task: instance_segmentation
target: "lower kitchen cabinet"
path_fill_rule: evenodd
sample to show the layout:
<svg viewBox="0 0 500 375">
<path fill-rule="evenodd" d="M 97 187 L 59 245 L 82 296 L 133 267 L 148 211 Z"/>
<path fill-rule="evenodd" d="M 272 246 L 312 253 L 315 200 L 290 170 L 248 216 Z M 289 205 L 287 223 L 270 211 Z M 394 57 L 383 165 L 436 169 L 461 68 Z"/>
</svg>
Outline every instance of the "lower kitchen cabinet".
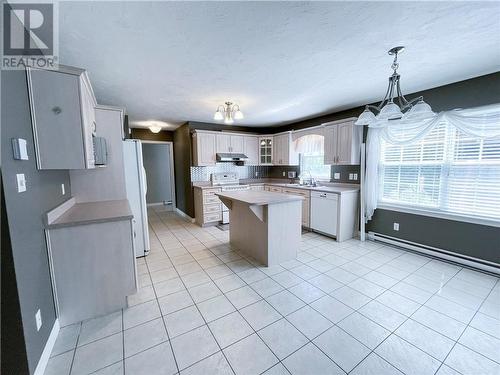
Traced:
<svg viewBox="0 0 500 375">
<path fill-rule="evenodd" d="M 212 188 L 204 189 L 199 187 L 195 187 L 194 190 L 195 216 L 195 221 L 198 225 L 203 226 L 211 224 L 217 223 L 222 220 L 222 205 L 220 200 L 215 194 L 222 190 L 219 188 Z"/>
<path fill-rule="evenodd" d="M 110 313 L 126 307 L 127 303 L 126 297 L 137 292 L 137 280 L 136 261 L 134 248 L 132 215 L 127 200 L 76 204 L 57 219 L 49 222 L 45 231 L 57 313 L 60 325 L 64 326 Z"/>
<path fill-rule="evenodd" d="M 288 194 L 301 196 L 305 198 L 303 202 L 302 203 L 302 226 L 308 228 L 310 227 L 310 193 L 308 190 L 298 189 L 287 188 L 283 188 L 282 191 L 283 193 Z"/>
</svg>

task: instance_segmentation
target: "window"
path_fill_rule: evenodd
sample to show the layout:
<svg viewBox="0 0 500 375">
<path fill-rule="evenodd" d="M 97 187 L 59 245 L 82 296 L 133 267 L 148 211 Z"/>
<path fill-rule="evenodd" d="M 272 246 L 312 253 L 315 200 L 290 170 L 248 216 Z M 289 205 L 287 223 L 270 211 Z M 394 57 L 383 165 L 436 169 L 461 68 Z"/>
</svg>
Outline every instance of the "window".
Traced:
<svg viewBox="0 0 500 375">
<path fill-rule="evenodd" d="M 305 135 L 299 138 L 295 141 L 295 146 L 296 150 L 299 154 L 300 172 L 302 177 L 307 178 L 312 177 L 316 179 L 330 180 L 331 174 L 331 167 L 324 164 L 324 136 L 315 134 L 308 134 L 310 135 Z"/>
<path fill-rule="evenodd" d="M 442 124 L 433 129 L 424 139 L 415 144 L 398 146 L 382 141 L 379 171 L 379 203 L 393 204 L 466 216 L 500 219 L 500 139 L 481 140 L 469 137 L 450 125 Z"/>
</svg>

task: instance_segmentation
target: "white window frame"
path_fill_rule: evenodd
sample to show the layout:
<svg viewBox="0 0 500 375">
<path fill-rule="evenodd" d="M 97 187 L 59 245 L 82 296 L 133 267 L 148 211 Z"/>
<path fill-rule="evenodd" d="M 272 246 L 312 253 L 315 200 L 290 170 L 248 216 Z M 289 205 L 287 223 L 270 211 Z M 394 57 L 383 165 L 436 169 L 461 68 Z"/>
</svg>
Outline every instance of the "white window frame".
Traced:
<svg viewBox="0 0 500 375">
<path fill-rule="evenodd" d="M 493 218 L 476 215 L 465 215 L 458 213 L 447 211 L 437 208 L 427 207 L 419 205 L 413 205 L 406 203 L 392 202 L 382 199 L 383 190 L 383 186 L 380 182 L 381 174 L 384 167 L 380 165 L 379 170 L 379 194 L 377 208 L 399 212 L 419 215 L 449 220 L 476 224 L 496 227 L 500 227 L 500 217 L 497 221 Z M 447 184 L 447 180 L 451 161 L 447 160 L 445 156 L 445 160 L 441 165 L 443 166 L 440 179 L 441 184 Z M 439 204 L 444 204 L 447 200 L 447 189 L 439 189 Z M 445 155 L 448 153 L 447 147 L 453 147 L 451 140 L 454 138 L 450 135 L 448 144 L 445 144 Z M 453 133 L 458 130 L 452 129 Z"/>
</svg>

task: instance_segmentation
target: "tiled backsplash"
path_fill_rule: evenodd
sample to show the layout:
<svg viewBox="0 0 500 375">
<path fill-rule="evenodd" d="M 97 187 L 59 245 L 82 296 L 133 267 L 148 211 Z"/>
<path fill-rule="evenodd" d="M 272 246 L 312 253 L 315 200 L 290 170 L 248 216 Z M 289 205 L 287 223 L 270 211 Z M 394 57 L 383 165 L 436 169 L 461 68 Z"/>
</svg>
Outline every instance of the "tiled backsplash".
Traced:
<svg viewBox="0 0 500 375">
<path fill-rule="evenodd" d="M 300 168 L 297 166 L 238 166 L 232 163 L 226 163 L 218 163 L 214 166 L 198 167 L 191 167 L 191 182 L 206 181 L 210 181 L 210 176 L 212 173 L 229 172 L 237 172 L 240 179 L 257 178 L 287 178 L 287 171 L 296 171 L 298 177 L 300 173 Z M 351 166 L 331 166 L 331 182 L 352 183 L 359 183 L 360 171 L 360 165 L 355 165 Z M 358 176 L 358 180 L 349 180 L 349 174 L 355 174 Z M 340 179 L 334 180 L 334 173 L 340 173 Z M 285 172 L 285 176 L 283 176 L 283 172 Z"/>
<path fill-rule="evenodd" d="M 232 163 L 218 163 L 214 166 L 198 167 L 191 167 L 191 181 L 195 182 L 200 181 L 210 181 L 210 176 L 212 173 L 231 172 L 237 172 L 240 179 L 255 178 L 264 178 L 271 177 L 270 172 L 271 166 L 238 166 Z"/>
</svg>

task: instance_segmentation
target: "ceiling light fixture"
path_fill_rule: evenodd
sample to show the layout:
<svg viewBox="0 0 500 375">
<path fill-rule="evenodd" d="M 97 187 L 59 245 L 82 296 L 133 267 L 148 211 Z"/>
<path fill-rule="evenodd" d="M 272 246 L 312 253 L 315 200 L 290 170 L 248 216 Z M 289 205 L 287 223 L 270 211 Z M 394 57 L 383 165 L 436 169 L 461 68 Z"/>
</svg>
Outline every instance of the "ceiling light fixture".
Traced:
<svg viewBox="0 0 500 375">
<path fill-rule="evenodd" d="M 151 125 L 150 127 L 149 125 L 149 130 L 153 133 L 159 133 L 162 129 L 162 127 L 158 125 Z"/>
<path fill-rule="evenodd" d="M 235 120 L 240 120 L 244 118 L 243 113 L 242 113 L 238 104 L 234 104 L 228 100 L 224 105 L 219 105 L 214 115 L 214 120 L 218 121 L 223 120 L 225 124 L 233 124 Z"/>
<path fill-rule="evenodd" d="M 387 52 L 390 55 L 395 57 L 391 66 L 393 73 L 389 78 L 389 84 L 384 98 L 378 106 L 367 105 L 355 123 L 357 125 L 368 125 L 374 127 L 382 127 L 388 124 L 388 120 L 416 120 L 426 118 L 435 115 L 430 106 L 424 101 L 422 96 L 415 98 L 411 100 L 407 100 L 402 93 L 400 86 L 400 75 L 396 72 L 399 66 L 398 59 L 398 54 L 404 51 L 404 46 L 400 46 L 392 48 Z"/>
</svg>

